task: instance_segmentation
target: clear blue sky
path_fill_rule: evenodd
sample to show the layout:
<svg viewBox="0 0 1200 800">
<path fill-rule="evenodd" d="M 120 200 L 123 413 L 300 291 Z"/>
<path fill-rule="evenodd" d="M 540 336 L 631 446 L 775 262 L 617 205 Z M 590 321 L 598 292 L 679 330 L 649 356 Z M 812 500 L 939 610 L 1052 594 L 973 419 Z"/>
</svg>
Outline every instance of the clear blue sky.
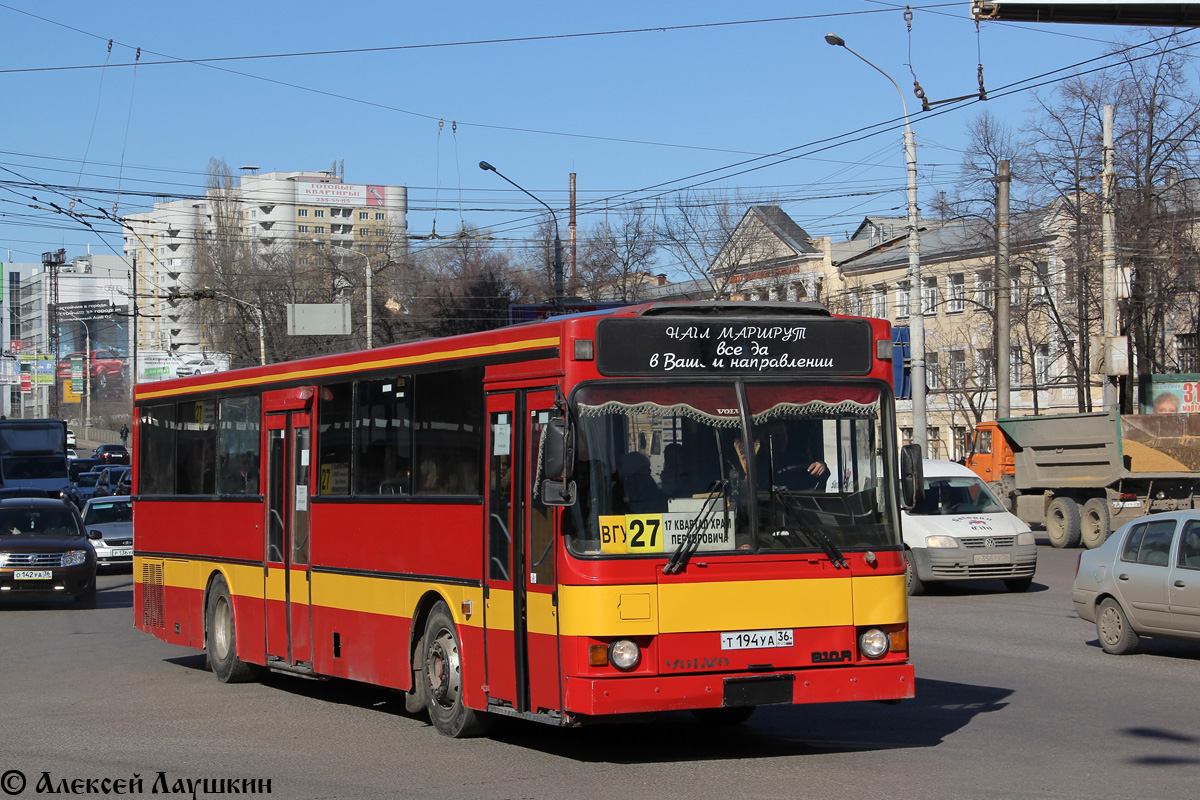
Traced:
<svg viewBox="0 0 1200 800">
<path fill-rule="evenodd" d="M 1017 126 L 1033 103 L 1030 93 L 1005 88 L 1100 56 L 1121 37 L 1146 41 L 1153 33 L 1121 27 L 984 23 L 977 34 L 967 0 L 914 6 L 910 34 L 900 4 L 867 0 L 788 2 L 498 2 L 334 4 L 306 0 L 181 3 L 0 0 L 0 89 L 5 117 L 0 144 L 0 260 L 39 261 L 41 252 L 66 246 L 69 256 L 122 248 L 117 226 L 97 220 L 100 236 L 63 215 L 30 209 L 30 196 L 78 209 L 97 204 L 126 214 L 148 208 L 154 195 L 200 194 L 209 158 L 280 171 L 325 169 L 344 160 L 346 181 L 410 186 L 410 234 L 430 232 L 449 233 L 464 221 L 519 239 L 532 203 L 476 164 L 485 159 L 566 216 L 568 174 L 577 172 L 580 205 L 600 210 L 634 199 L 671 203 L 670 191 L 684 189 L 777 200 L 810 234 L 842 236 L 867 214 L 904 214 L 900 97 L 884 77 L 822 37 L 831 30 L 892 75 L 905 93 L 918 143 L 922 203 L 955 175 L 969 121 L 984 109 Z M 991 101 L 950 105 L 944 113 L 920 113 L 909 65 L 932 100 L 973 93 L 981 58 Z M 784 150 L 789 158 L 761 159 L 734 169 L 729 165 Z M 273 58 L 250 56 L 402 48 Z M 156 61 L 238 58 L 203 64 Z M 25 181 L 65 188 L 24 187 Z"/>
</svg>

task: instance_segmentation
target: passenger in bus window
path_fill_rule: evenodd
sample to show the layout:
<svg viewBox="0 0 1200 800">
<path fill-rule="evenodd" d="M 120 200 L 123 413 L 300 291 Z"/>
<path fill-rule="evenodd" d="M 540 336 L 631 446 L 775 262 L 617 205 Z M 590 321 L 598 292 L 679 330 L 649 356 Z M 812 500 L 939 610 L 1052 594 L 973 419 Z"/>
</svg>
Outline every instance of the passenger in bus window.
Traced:
<svg viewBox="0 0 1200 800">
<path fill-rule="evenodd" d="M 242 491 L 247 494 L 258 494 L 259 490 L 259 473 L 253 453 L 248 451 L 239 456 L 239 477 L 242 487 Z"/>
<path fill-rule="evenodd" d="M 622 456 L 618 470 L 626 503 L 632 513 L 648 513 L 665 512 L 667 508 L 667 497 L 652 477 L 649 460 L 644 454 L 634 451 Z"/>
<path fill-rule="evenodd" d="M 695 461 L 682 443 L 674 442 L 666 446 L 663 451 L 664 460 L 661 480 L 662 490 L 668 498 L 690 497 L 707 487 L 698 486 Z"/>
</svg>

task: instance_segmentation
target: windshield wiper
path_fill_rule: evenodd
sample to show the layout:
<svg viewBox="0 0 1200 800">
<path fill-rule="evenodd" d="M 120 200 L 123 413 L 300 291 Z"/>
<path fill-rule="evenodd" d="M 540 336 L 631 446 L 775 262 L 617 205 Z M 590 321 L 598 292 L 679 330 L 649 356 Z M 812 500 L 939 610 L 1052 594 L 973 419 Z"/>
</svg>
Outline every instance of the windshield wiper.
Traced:
<svg viewBox="0 0 1200 800">
<path fill-rule="evenodd" d="M 712 487 L 701 508 L 689 523 L 688 530 L 686 534 L 663 568 L 663 574 L 676 574 L 681 571 L 698 547 L 700 540 L 700 532 L 707 527 L 707 522 L 712 513 L 717 507 L 716 499 L 724 497 L 728 481 L 719 479 Z M 705 523 L 702 527 L 701 522 Z"/>
<path fill-rule="evenodd" d="M 840 550 L 824 532 L 816 528 L 801 527 L 799 523 L 802 516 L 800 504 L 786 490 L 773 488 L 773 492 L 783 503 L 796 519 L 795 531 L 811 542 L 820 547 L 835 567 L 849 569 L 849 564 Z"/>
</svg>

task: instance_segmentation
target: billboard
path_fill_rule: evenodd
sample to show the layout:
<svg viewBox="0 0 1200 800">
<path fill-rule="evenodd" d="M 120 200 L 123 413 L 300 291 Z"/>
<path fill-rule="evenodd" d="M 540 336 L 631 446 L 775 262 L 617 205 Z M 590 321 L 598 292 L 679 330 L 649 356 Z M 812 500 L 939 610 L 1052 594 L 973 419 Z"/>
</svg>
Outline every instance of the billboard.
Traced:
<svg viewBox="0 0 1200 800">
<path fill-rule="evenodd" d="M 386 187 L 378 185 L 358 185 L 309 181 L 296 183 L 296 205 L 302 205 L 360 207 L 385 207 Z"/>
</svg>

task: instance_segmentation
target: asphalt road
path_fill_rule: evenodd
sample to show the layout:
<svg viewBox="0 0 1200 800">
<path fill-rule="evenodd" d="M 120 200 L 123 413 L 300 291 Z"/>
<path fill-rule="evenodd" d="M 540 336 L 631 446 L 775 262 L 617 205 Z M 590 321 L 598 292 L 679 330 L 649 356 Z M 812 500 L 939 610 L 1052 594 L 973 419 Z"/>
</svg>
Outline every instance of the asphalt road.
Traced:
<svg viewBox="0 0 1200 800">
<path fill-rule="evenodd" d="M 254 684 L 222 685 L 205 669 L 202 654 L 162 643 L 132 629 L 130 574 L 102 575 L 99 610 L 82 612 L 68 603 L 0 603 L 0 800 L 24 777 L 26 789 L 13 796 L 33 798 L 44 773 L 60 791 L 72 780 L 141 779 L 143 794 L 181 789 L 187 779 L 269 779 L 272 796 L 291 798 L 699 798 L 1095 798 L 1193 797 L 1200 768 L 1200 717 L 1194 695 L 1200 672 L 1200 645 L 1144 641 L 1141 654 L 1116 658 L 1099 650 L 1093 626 L 1076 618 L 1069 601 L 1077 552 L 1040 547 L 1036 584 L 1028 594 L 1008 594 L 1000 583 L 937 589 L 911 602 L 912 644 L 918 679 L 917 698 L 896 706 L 861 704 L 762 709 L 739 729 L 700 727 L 687 714 L 668 715 L 653 723 L 566 730 L 502 719 L 488 739 L 448 740 L 422 720 L 405 715 L 399 695 L 342 681 L 318 682 L 276 675 Z"/>
</svg>

